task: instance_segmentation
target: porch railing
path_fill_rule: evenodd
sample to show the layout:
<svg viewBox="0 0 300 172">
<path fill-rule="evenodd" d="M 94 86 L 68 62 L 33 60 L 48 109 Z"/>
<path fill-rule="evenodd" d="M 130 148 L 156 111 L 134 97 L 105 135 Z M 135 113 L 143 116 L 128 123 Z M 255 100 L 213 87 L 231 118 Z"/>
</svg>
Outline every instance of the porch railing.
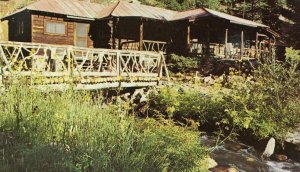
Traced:
<svg viewBox="0 0 300 172">
<path fill-rule="evenodd" d="M 143 39 L 142 44 L 143 42 L 142 51 L 162 52 L 166 53 L 167 47 L 167 42 L 158 41 L 144 40 Z M 121 49 L 124 50 L 140 50 L 140 45 L 139 41 L 131 40 L 130 41 L 126 41 L 121 43 Z"/>
<path fill-rule="evenodd" d="M 210 43 L 209 46 L 209 54 L 216 57 L 225 58 L 225 57 L 233 59 L 246 58 L 252 58 L 271 55 L 270 54 L 269 47 L 264 47 L 266 46 L 261 45 L 257 46 L 260 48 L 256 49 L 255 46 L 244 47 L 241 56 L 241 48 L 233 45 L 232 43 L 228 43 L 226 48 L 225 45 L 226 44 Z M 203 56 L 205 55 L 207 51 L 207 47 L 205 43 L 195 41 L 191 41 L 190 52 L 190 53 L 196 55 Z"/>
</svg>

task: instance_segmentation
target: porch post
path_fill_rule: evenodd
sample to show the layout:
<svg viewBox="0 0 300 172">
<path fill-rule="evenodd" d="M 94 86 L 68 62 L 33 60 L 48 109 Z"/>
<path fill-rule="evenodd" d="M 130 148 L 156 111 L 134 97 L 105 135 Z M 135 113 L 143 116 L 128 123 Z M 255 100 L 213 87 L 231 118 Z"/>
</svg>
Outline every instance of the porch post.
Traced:
<svg viewBox="0 0 300 172">
<path fill-rule="evenodd" d="M 227 51 L 228 37 L 228 29 L 226 29 L 225 32 L 225 42 L 224 53 L 226 59 L 227 57 L 227 55 L 228 51 L 227 53 L 228 49 Z"/>
<path fill-rule="evenodd" d="M 116 49 L 116 34 L 117 28 L 116 30 L 117 19 L 113 19 L 113 21 L 112 26 L 113 24 L 112 28 L 113 26 L 112 31 L 112 48 L 115 49 Z"/>
<path fill-rule="evenodd" d="M 273 39 L 269 38 L 269 56 L 272 61 L 272 45 L 271 44 L 272 40 Z"/>
<path fill-rule="evenodd" d="M 205 54 L 206 58 L 209 58 L 210 56 L 210 26 L 209 22 L 206 26 L 206 50 Z"/>
<path fill-rule="evenodd" d="M 255 58 L 258 58 L 258 32 L 256 32 L 256 36 L 255 45 Z"/>
<path fill-rule="evenodd" d="M 143 49 L 143 36 L 144 24 L 142 20 L 141 21 L 139 31 L 139 51 L 142 51 Z"/>
<path fill-rule="evenodd" d="M 188 23 L 187 27 L 186 40 L 186 44 L 187 52 L 190 53 L 190 44 L 191 46 L 190 41 L 190 31 L 191 27 L 190 29 L 190 23 Z"/>
<path fill-rule="evenodd" d="M 241 41 L 240 54 L 240 59 L 242 59 L 244 51 L 244 32 L 242 29 L 241 34 Z"/>
</svg>

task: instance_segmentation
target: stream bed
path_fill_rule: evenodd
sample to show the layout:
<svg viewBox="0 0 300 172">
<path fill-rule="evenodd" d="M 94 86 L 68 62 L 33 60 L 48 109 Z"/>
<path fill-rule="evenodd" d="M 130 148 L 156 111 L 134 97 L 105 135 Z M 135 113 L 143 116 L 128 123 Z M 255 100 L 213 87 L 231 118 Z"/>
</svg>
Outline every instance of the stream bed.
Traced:
<svg viewBox="0 0 300 172">
<path fill-rule="evenodd" d="M 215 146 L 216 144 L 216 139 L 205 136 L 204 135 L 201 139 L 204 145 L 210 148 L 210 154 L 211 158 L 215 160 L 218 164 L 218 166 L 210 170 L 216 172 L 226 172 L 227 168 L 235 169 L 231 171 L 248 172 L 300 172 L 300 163 L 294 161 L 290 159 L 285 159 L 287 160 L 282 161 L 262 160 L 259 153 L 253 147 L 240 143 L 229 141 L 227 141 L 219 146 Z"/>
</svg>

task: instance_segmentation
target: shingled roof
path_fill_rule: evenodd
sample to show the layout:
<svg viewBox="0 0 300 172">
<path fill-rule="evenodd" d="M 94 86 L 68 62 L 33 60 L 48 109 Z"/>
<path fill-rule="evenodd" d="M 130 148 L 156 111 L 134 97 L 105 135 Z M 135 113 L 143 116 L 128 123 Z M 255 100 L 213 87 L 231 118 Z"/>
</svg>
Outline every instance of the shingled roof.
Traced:
<svg viewBox="0 0 300 172">
<path fill-rule="evenodd" d="M 35 2 L 25 7 L 20 9 L 9 15 L 2 18 L 2 20 L 4 20 L 13 15 L 22 11 L 28 10 L 31 11 L 47 12 L 52 13 L 59 14 L 76 17 L 80 17 L 90 19 L 95 19 L 95 18 L 99 12 L 103 10 L 106 6 L 101 4 L 95 3 L 91 3 L 82 1 L 74 0 L 41 0 L 36 2 Z"/>
<path fill-rule="evenodd" d="M 220 12 L 205 8 L 200 8 L 181 12 L 169 10 L 161 8 L 145 5 L 135 2 L 119 1 L 108 6 L 100 4 L 81 1 L 75 0 L 40 0 L 9 15 L 1 19 L 4 20 L 8 18 L 8 17 L 25 10 L 47 12 L 66 15 L 72 17 L 79 17 L 87 19 L 104 19 L 114 17 L 137 17 L 144 18 L 167 21 L 184 20 L 191 19 L 195 19 L 203 17 L 210 16 L 221 18 L 229 21 L 236 24 L 249 26 L 252 27 L 260 27 L 267 28 L 268 26 L 255 22 Z"/>
</svg>

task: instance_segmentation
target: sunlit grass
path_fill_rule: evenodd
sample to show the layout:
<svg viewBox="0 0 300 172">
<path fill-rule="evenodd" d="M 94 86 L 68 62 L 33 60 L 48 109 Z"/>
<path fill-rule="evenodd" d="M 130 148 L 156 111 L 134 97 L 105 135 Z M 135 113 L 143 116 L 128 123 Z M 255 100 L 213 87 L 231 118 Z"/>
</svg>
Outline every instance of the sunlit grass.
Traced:
<svg viewBox="0 0 300 172">
<path fill-rule="evenodd" d="M 197 132 L 190 131 L 186 129 L 174 126 L 171 122 L 166 121 L 162 122 L 150 119 L 138 120 L 128 114 L 119 104 L 102 106 L 101 100 L 95 100 L 90 92 L 76 92 L 72 91 L 60 92 L 40 92 L 23 85 L 13 85 L 0 95 L 0 141 L 0 171 L 16 171 L 20 170 L 37 171 L 167 171 L 198 171 L 203 168 L 202 161 L 207 153 L 199 143 L 199 136 Z"/>
</svg>

